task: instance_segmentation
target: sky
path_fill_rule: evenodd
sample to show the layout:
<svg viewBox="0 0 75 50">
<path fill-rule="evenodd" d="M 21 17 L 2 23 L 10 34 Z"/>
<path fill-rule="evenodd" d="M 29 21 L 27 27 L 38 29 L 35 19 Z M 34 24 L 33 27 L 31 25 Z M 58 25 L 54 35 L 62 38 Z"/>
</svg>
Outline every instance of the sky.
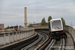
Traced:
<svg viewBox="0 0 75 50">
<path fill-rule="evenodd" d="M 71 25 L 71 22 L 74 27 L 75 23 L 75 0 L 0 0 L 0 24 L 4 24 L 5 27 L 10 26 L 20 25 L 24 26 L 24 7 L 27 7 L 27 20 L 28 24 L 35 22 L 36 23 L 40 23 L 43 18 L 45 17 L 46 22 L 48 22 L 48 17 L 51 16 L 53 17 L 51 18 L 59 18 L 63 17 L 64 18 L 67 25 Z"/>
</svg>

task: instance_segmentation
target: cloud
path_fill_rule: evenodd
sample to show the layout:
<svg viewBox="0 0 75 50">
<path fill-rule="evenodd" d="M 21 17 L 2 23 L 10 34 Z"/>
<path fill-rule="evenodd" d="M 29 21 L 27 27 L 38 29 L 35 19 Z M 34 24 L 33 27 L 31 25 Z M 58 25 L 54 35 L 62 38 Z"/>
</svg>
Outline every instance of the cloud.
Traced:
<svg viewBox="0 0 75 50">
<path fill-rule="evenodd" d="M 47 22 L 48 16 L 52 16 L 54 18 L 58 18 L 63 17 L 66 21 L 66 22 L 68 25 L 71 20 L 73 23 L 75 22 L 73 22 L 75 17 L 74 18 L 75 14 L 75 1 L 73 0 L 61 0 L 63 1 L 59 0 L 17 0 L 19 1 L 15 0 L 10 0 L 12 1 L 8 0 L 2 0 L 0 3 L 0 8 L 1 6 L 0 11 L 0 21 L 3 21 L 0 23 L 4 23 L 5 25 L 5 27 L 9 25 L 14 25 L 18 24 L 21 25 L 19 24 L 24 25 L 24 7 L 27 7 L 27 14 L 28 18 L 27 16 L 28 20 L 28 23 L 34 23 L 32 22 L 40 23 L 43 17 L 45 17 L 45 18 Z"/>
</svg>

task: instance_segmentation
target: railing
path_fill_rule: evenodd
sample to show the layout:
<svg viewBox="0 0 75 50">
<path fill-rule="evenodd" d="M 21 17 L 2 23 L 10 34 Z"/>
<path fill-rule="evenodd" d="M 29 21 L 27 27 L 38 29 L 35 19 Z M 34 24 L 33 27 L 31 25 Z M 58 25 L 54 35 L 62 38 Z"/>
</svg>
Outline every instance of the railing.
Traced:
<svg viewBox="0 0 75 50">
<path fill-rule="evenodd" d="M 13 43 L 17 41 L 19 41 L 31 36 L 34 34 L 34 29 L 32 28 L 20 28 L 20 30 L 19 28 L 16 32 L 15 29 L 11 29 L 6 32 L 4 31 L 0 32 L 0 46 L 4 46 L 8 44 Z"/>
</svg>

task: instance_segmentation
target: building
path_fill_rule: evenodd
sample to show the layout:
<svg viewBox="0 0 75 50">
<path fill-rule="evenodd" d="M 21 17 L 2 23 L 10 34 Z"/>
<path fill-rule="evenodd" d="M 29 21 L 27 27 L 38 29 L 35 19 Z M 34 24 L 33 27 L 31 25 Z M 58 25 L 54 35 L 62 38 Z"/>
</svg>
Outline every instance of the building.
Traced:
<svg viewBox="0 0 75 50">
<path fill-rule="evenodd" d="M 17 26 L 11 26 L 6 28 L 8 29 L 12 29 L 19 28 L 23 28 L 23 26 L 21 26 L 15 25 Z"/>
<path fill-rule="evenodd" d="M 24 27 L 20 25 L 21 26 L 17 26 L 20 28 L 24 28 Z"/>
<path fill-rule="evenodd" d="M 32 24 L 33 27 L 40 26 L 41 26 L 41 23 L 36 23 Z"/>
<path fill-rule="evenodd" d="M 9 27 L 10 29 L 17 28 L 18 28 L 18 25 L 14 26 Z"/>
<path fill-rule="evenodd" d="M 0 24 L 0 29 L 4 29 L 4 24 Z"/>
</svg>

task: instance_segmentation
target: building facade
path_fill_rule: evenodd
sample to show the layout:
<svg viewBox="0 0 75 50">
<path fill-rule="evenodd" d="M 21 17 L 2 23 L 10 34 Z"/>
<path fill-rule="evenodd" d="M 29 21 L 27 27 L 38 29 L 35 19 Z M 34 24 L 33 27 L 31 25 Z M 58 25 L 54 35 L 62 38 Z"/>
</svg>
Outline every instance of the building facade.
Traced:
<svg viewBox="0 0 75 50">
<path fill-rule="evenodd" d="M 40 23 L 36 23 L 31 25 L 34 27 L 41 26 L 41 24 Z"/>
<path fill-rule="evenodd" d="M 0 29 L 4 29 L 4 24 L 0 24 Z"/>
</svg>

